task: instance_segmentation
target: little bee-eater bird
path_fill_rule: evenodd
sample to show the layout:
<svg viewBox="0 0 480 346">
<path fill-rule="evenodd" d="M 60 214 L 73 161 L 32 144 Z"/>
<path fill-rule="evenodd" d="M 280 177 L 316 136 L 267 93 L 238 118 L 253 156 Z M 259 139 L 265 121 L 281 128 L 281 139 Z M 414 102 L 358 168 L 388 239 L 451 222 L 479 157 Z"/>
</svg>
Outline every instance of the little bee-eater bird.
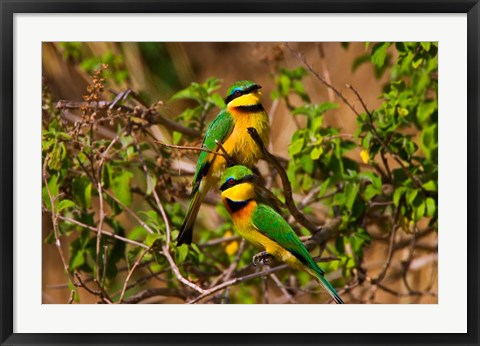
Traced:
<svg viewBox="0 0 480 346">
<path fill-rule="evenodd" d="M 261 157 L 261 150 L 248 133 L 247 128 L 252 127 L 256 129 L 264 144 L 268 144 L 270 131 L 269 118 L 260 101 L 260 86 L 253 82 L 244 80 L 236 82 L 228 89 L 227 96 L 225 100 L 226 106 L 209 126 L 206 132 L 202 147 L 210 151 L 219 151 L 216 141 L 220 143 L 232 160 L 237 163 L 251 168 Z M 199 156 L 193 180 L 191 198 L 185 219 L 180 231 L 177 241 L 177 245 L 192 243 L 193 226 L 203 199 L 212 186 L 216 186 L 225 169 L 227 162 L 225 157 L 202 151 Z"/>
<path fill-rule="evenodd" d="M 225 170 L 221 180 L 221 185 L 220 189 L 223 202 L 232 219 L 235 227 L 243 238 L 252 243 L 277 259 L 298 270 L 304 271 L 316 278 L 338 305 L 344 303 L 333 287 L 324 276 L 324 271 L 319 267 L 294 231 L 284 218 L 268 205 L 260 202 L 256 197 L 254 181 L 255 177 L 250 169 L 244 166 L 236 165 Z"/>
</svg>

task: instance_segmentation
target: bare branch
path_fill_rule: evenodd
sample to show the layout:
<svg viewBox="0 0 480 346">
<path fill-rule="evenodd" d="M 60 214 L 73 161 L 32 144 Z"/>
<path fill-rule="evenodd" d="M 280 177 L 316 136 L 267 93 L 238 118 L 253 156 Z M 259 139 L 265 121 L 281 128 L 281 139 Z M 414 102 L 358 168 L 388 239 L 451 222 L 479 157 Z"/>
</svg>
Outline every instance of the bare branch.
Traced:
<svg viewBox="0 0 480 346">
<path fill-rule="evenodd" d="M 127 287 L 129 281 L 135 270 L 142 260 L 146 254 L 150 251 L 151 247 L 149 248 L 144 250 L 141 254 L 137 259 L 132 267 L 128 273 L 123 286 L 118 303 L 122 303 Z"/>
</svg>

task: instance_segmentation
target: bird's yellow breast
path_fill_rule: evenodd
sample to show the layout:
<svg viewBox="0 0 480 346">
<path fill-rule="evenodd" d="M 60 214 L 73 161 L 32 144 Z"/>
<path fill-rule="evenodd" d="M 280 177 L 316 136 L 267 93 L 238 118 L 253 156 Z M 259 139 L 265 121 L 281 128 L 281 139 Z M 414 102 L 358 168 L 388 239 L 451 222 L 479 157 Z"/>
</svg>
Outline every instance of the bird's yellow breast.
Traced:
<svg viewBox="0 0 480 346">
<path fill-rule="evenodd" d="M 261 157 L 261 153 L 259 147 L 248 133 L 247 130 L 250 126 L 256 129 L 264 144 L 268 146 L 269 138 L 269 121 L 268 116 L 265 111 L 252 113 L 242 112 L 238 112 L 234 109 L 229 110 L 236 123 L 231 134 L 224 144 L 225 149 L 237 163 L 240 163 L 248 167 L 252 167 Z"/>
<path fill-rule="evenodd" d="M 228 110 L 234 119 L 235 124 L 231 134 L 222 145 L 226 151 L 236 163 L 251 167 L 261 158 L 261 152 L 258 146 L 246 130 L 251 126 L 256 129 L 264 144 L 267 145 L 269 141 L 269 118 L 265 111 L 251 113 L 234 111 L 235 109 Z M 211 170 L 212 174 L 215 178 L 219 178 L 223 172 L 226 166 L 226 160 L 222 157 L 217 155 L 213 160 Z"/>
</svg>

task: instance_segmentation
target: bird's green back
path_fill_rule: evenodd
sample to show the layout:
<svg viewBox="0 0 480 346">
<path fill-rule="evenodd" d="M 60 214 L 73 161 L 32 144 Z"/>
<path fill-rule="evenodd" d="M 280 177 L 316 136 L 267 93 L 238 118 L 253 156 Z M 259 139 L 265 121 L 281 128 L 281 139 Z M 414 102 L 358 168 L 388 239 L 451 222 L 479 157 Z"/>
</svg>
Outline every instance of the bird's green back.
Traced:
<svg viewBox="0 0 480 346">
<path fill-rule="evenodd" d="M 275 241 L 284 248 L 289 251 L 303 263 L 317 272 L 322 275 L 325 273 L 321 270 L 313 259 L 304 245 L 286 220 L 271 207 L 265 204 L 258 204 L 252 215 L 252 223 L 262 234 Z"/>
<path fill-rule="evenodd" d="M 208 126 L 202 146 L 202 148 L 212 151 L 216 149 L 216 144 L 215 140 L 217 140 L 221 143 L 225 142 L 225 141 L 231 133 L 234 127 L 234 120 L 227 110 L 222 110 L 213 122 Z M 197 189 L 200 181 L 208 172 L 211 160 L 209 157 L 210 153 L 202 151 L 199 156 L 193 181 L 193 190 Z"/>
</svg>

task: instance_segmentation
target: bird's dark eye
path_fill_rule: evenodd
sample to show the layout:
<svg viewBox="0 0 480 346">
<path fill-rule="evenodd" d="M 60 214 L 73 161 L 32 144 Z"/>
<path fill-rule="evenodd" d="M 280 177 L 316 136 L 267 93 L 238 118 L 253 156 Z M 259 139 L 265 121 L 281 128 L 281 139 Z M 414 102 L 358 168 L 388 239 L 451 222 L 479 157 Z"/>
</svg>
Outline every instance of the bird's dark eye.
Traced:
<svg viewBox="0 0 480 346">
<path fill-rule="evenodd" d="M 234 93 L 235 96 L 240 96 L 241 94 L 241 90 L 235 90 Z"/>
<path fill-rule="evenodd" d="M 228 179 L 227 180 L 227 184 L 229 185 L 233 185 L 235 182 L 234 178 L 230 178 Z"/>
</svg>

